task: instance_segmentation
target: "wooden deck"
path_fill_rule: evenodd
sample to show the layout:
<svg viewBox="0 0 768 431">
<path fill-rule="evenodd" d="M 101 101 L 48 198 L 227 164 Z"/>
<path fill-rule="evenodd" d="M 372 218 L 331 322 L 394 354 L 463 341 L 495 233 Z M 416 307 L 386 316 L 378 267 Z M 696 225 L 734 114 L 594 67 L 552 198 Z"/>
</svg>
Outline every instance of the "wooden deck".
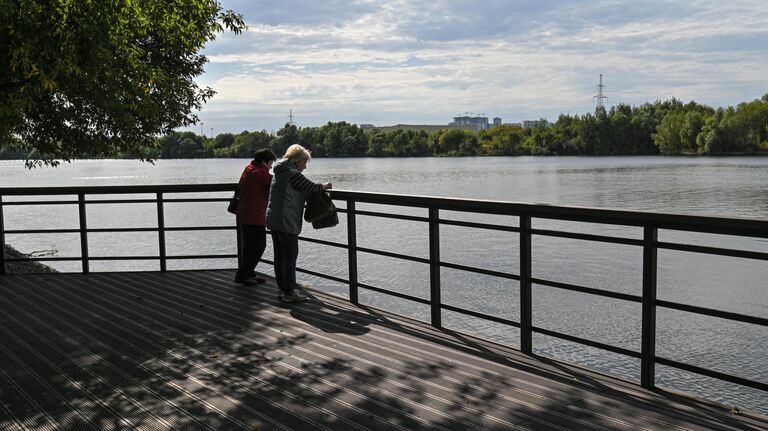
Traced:
<svg viewBox="0 0 768 431">
<path fill-rule="evenodd" d="M 341 299 L 310 290 L 312 302 L 293 305 L 279 304 L 274 283 L 249 288 L 232 283 L 232 271 L 188 271 L 177 272 L 23 275 L 0 276 L 0 430 L 334 430 L 605 429 L 768 429 L 768 417 L 748 414 L 732 414 L 722 406 L 662 392 L 645 391 L 634 385 L 551 361 L 542 360 L 469 337 L 437 331 L 427 325 L 350 304 Z"/>
</svg>

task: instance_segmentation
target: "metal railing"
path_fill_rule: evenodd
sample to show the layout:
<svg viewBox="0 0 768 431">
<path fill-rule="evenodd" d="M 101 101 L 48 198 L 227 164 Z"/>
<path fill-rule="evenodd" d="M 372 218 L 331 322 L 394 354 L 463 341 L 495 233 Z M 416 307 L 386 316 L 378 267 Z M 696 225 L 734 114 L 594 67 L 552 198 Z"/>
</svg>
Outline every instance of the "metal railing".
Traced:
<svg viewBox="0 0 768 431">
<path fill-rule="evenodd" d="M 236 230 L 236 225 L 208 226 L 183 226 L 167 227 L 165 221 L 165 204 L 173 203 L 227 202 L 229 197 L 210 197 L 166 198 L 166 194 L 200 193 L 234 191 L 237 184 L 207 184 L 203 185 L 157 185 L 135 186 L 73 187 L 0 188 L 0 274 L 5 274 L 5 262 L 34 261 L 80 261 L 83 274 L 90 272 L 90 261 L 159 260 L 160 271 L 167 271 L 167 260 L 210 259 L 237 258 L 239 254 L 197 255 L 168 255 L 166 251 L 166 232 L 191 231 Z M 79 226 L 75 229 L 27 229 L 5 230 L 4 225 L 4 207 L 31 205 L 77 205 Z M 5 235 L 38 234 L 60 234 L 71 233 L 80 235 L 80 257 L 67 257 L 7 258 L 5 254 Z M 112 233 L 115 232 L 158 232 L 158 255 L 107 256 L 91 256 L 88 244 L 88 233 Z M 87 206 L 111 204 L 140 204 L 149 203 L 156 204 L 157 227 L 88 228 Z M 69 196 L 73 199 L 60 200 L 4 201 L 5 196 Z M 87 199 L 94 195 L 125 195 L 128 194 L 151 194 L 153 198 L 94 199 Z"/>
<path fill-rule="evenodd" d="M 656 311 L 660 307 L 768 327 L 768 319 L 657 299 L 657 250 L 664 249 L 767 261 L 768 253 L 665 242 L 658 241 L 659 229 L 762 238 L 768 237 L 768 221 L 750 219 L 710 217 L 644 212 L 471 200 L 336 191 L 331 194 L 337 200 L 346 201 L 349 238 L 355 238 L 355 215 L 395 218 L 429 223 L 430 257 L 426 259 L 356 247 L 353 242 L 349 242 L 350 265 L 349 272 L 350 300 L 356 303 L 358 287 L 429 305 L 431 310 L 431 324 L 440 328 L 442 310 L 447 310 L 519 328 L 521 339 L 520 351 L 530 355 L 533 351 L 532 334 L 538 333 L 639 359 L 641 363 L 641 387 L 650 388 L 655 387 L 655 365 L 659 364 L 768 392 L 768 383 L 744 378 L 676 361 L 656 355 Z M 532 273 L 532 235 L 556 237 L 606 243 L 630 245 L 642 248 L 642 292 L 640 296 L 559 282 L 534 277 Z M 533 284 L 642 304 L 641 347 L 640 352 L 533 326 Z M 519 233 L 519 274 L 493 271 L 440 261 L 439 225 L 451 225 Z M 520 322 L 513 321 L 441 303 L 440 298 L 440 268 L 448 268 L 520 281 Z M 357 282 L 356 254 L 362 252 L 420 262 L 430 265 L 430 300 L 424 299 Z M 531 219 L 544 219 L 639 227 L 643 229 L 643 239 L 636 239 L 532 228 Z M 449 211 L 518 216 L 518 227 L 445 219 L 440 216 L 440 211 Z M 428 218 L 355 210 L 355 203 L 383 204 L 428 209 Z"/>
<path fill-rule="evenodd" d="M 365 289 L 430 306 L 430 324 L 442 328 L 442 312 L 446 310 L 519 328 L 522 353 L 533 353 L 533 334 L 538 333 L 639 359 L 641 364 L 640 384 L 643 388 L 655 387 L 655 366 L 659 364 L 768 392 L 768 383 L 745 378 L 661 357 L 656 354 L 656 314 L 659 307 L 767 327 L 768 319 L 764 318 L 657 299 L 658 250 L 662 249 L 763 261 L 768 261 L 768 253 L 658 241 L 659 229 L 768 239 L 768 220 L 711 217 L 572 207 L 343 191 L 330 191 L 334 200 L 345 202 L 346 207 L 338 211 L 346 213 L 347 244 L 313 238 L 300 238 L 305 241 L 348 250 L 348 280 L 304 268 L 299 271 L 349 285 L 349 301 L 359 303 L 359 289 Z M 27 260 L 82 260 L 82 272 L 88 272 L 88 261 L 96 260 L 159 259 L 161 271 L 165 271 L 167 259 L 233 258 L 237 255 L 166 256 L 163 233 L 174 230 L 232 230 L 235 226 L 189 227 L 164 227 L 164 204 L 168 202 L 190 202 L 227 201 L 229 198 L 163 198 L 166 193 L 233 191 L 236 184 L 212 184 L 207 185 L 37 188 L 0 189 L 0 252 L 4 253 L 5 234 L 25 234 L 75 232 L 80 233 L 82 256 L 71 258 L 39 258 Z M 642 249 L 642 292 L 640 296 L 537 278 L 532 272 L 533 235 L 635 246 Z M 563 290 L 641 304 L 641 347 L 640 352 L 539 327 L 533 325 L 533 285 L 547 286 Z M 519 237 L 519 274 L 514 274 L 441 261 L 440 255 L 440 225 L 447 225 L 518 233 Z M 518 281 L 520 286 L 520 320 L 516 321 L 441 303 L 441 272 L 443 268 L 481 274 Z M 381 217 L 427 223 L 429 227 L 429 258 L 423 258 L 358 246 L 357 216 Z M 428 299 L 358 282 L 358 254 L 364 253 L 411 261 L 429 265 L 430 291 Z M 3 206 L 38 204 L 77 204 L 79 209 L 80 228 L 69 230 L 42 229 L 36 230 L 3 230 Z M 85 205 L 110 203 L 147 203 L 156 203 L 158 226 L 150 228 L 88 229 Z M 88 232 L 118 232 L 157 231 L 159 240 L 159 255 L 145 256 L 96 257 L 88 255 Z M 532 228 L 531 219 L 572 221 L 643 228 L 643 239 L 637 239 Z M 461 221 L 441 217 L 441 211 L 513 216 L 518 218 L 518 226 Z M 427 217 L 356 209 L 359 203 L 427 209 Z M 66 195 L 78 196 L 76 201 L 33 201 L 3 202 L 3 196 Z M 88 200 L 87 196 L 93 194 L 127 194 L 154 193 L 155 199 Z M 0 267 L 4 273 L 6 261 L 24 259 L 7 259 L 0 254 Z"/>
</svg>

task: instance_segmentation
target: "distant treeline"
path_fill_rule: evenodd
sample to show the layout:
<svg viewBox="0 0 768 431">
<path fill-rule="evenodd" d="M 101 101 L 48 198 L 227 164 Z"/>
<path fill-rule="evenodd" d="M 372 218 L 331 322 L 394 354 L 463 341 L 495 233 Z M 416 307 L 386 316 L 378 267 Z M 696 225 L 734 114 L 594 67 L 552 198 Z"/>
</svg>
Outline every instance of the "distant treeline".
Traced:
<svg viewBox="0 0 768 431">
<path fill-rule="evenodd" d="M 300 128 L 288 123 L 274 134 L 264 131 L 251 132 L 245 131 L 238 134 L 225 133 L 209 138 L 190 132 L 178 132 L 160 137 L 154 153 L 149 158 L 250 158 L 257 148 L 269 147 L 280 157 L 289 145 L 298 143 L 311 150 L 314 157 L 356 157 L 454 156 L 581 155 L 655 155 L 696 154 L 703 155 L 768 153 L 768 93 L 761 98 L 732 107 L 715 109 L 695 102 L 685 103 L 675 99 L 644 104 L 637 107 L 621 104 L 589 114 L 573 116 L 563 114 L 553 123 L 540 122 L 538 127 L 527 129 L 513 125 L 504 125 L 477 132 L 449 129 L 429 133 L 416 130 L 399 130 L 384 132 L 377 129 L 366 129 L 344 122 L 330 122 L 323 126 Z M 0 150 L 0 158 L 6 158 Z"/>
</svg>

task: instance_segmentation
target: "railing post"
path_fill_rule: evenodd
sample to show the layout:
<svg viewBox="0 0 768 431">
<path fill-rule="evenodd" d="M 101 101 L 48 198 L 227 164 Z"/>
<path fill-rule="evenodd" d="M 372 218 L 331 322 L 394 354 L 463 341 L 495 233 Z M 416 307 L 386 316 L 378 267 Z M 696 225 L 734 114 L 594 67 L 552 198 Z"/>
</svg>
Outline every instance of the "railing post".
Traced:
<svg viewBox="0 0 768 431">
<path fill-rule="evenodd" d="M 156 193 L 157 199 L 157 210 L 158 232 L 159 257 L 160 259 L 160 272 L 166 272 L 167 268 L 165 232 L 164 217 L 164 210 L 163 193 L 161 192 Z"/>
<path fill-rule="evenodd" d="M 532 274 L 532 270 L 531 224 L 531 217 L 527 215 L 521 215 L 519 218 L 520 250 L 520 330 L 521 344 L 520 348 L 523 354 L 532 354 L 532 286 L 531 280 Z"/>
<path fill-rule="evenodd" d="M 358 289 L 358 266 L 357 257 L 356 234 L 356 223 L 355 202 L 351 200 L 347 200 L 346 206 L 347 208 L 347 231 L 348 257 L 349 299 L 352 304 L 359 304 Z"/>
<path fill-rule="evenodd" d="M 437 208 L 429 207 L 429 242 L 430 264 L 430 295 L 431 317 L 431 325 L 437 328 L 442 327 L 441 310 L 441 276 L 440 253 L 440 234 L 439 213 Z"/>
<path fill-rule="evenodd" d="M 657 284 L 657 251 L 658 229 L 652 225 L 644 227 L 643 262 L 642 316 L 641 351 L 641 387 L 648 389 L 653 389 L 655 385 L 655 357 L 656 335 L 656 308 Z"/>
<path fill-rule="evenodd" d="M 82 270 L 83 273 L 89 273 L 89 256 L 88 249 L 87 226 L 85 199 L 84 193 L 78 193 L 78 200 L 79 218 L 80 232 L 81 248 Z"/>
<path fill-rule="evenodd" d="M 0 275 L 5 275 L 6 271 L 5 264 L 5 242 L 4 219 L 4 214 L 3 199 L 1 194 L 0 196 Z"/>
</svg>

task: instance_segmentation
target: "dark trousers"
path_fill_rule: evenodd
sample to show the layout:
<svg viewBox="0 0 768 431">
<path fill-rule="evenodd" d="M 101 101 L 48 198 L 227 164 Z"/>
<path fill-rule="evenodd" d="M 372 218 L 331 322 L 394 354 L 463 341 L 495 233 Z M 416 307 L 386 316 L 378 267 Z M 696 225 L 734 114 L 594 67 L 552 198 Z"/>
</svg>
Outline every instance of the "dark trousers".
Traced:
<svg viewBox="0 0 768 431">
<path fill-rule="evenodd" d="M 265 226 L 242 224 L 239 227 L 239 233 L 241 240 L 242 249 L 240 258 L 238 262 L 238 270 L 236 276 L 236 280 L 245 280 L 255 276 L 255 268 L 262 257 L 266 247 L 266 230 Z"/>
<path fill-rule="evenodd" d="M 283 294 L 290 294 L 294 291 L 296 284 L 296 265 L 299 248 L 298 247 L 298 235 L 291 234 L 272 230 L 271 232 L 274 251 L 274 262 L 275 276 L 277 284 Z"/>
</svg>

